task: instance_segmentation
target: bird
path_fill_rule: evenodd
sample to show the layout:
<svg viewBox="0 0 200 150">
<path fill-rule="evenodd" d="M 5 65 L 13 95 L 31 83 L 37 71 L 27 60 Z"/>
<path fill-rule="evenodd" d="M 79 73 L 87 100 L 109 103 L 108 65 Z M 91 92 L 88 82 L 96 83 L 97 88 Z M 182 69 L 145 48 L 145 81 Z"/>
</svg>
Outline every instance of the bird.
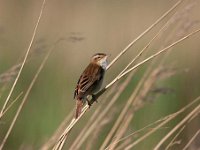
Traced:
<svg viewBox="0 0 200 150">
<path fill-rule="evenodd" d="M 96 92 L 100 89 L 102 84 L 105 72 L 108 65 L 107 57 L 110 56 L 104 53 L 97 53 L 92 56 L 89 64 L 82 73 L 77 83 L 74 93 L 74 98 L 76 101 L 76 111 L 75 116 L 76 120 L 80 115 L 82 110 L 83 105 L 87 102 L 90 108 L 91 105 L 87 97 L 90 95 L 93 97 L 95 93 Z"/>
</svg>

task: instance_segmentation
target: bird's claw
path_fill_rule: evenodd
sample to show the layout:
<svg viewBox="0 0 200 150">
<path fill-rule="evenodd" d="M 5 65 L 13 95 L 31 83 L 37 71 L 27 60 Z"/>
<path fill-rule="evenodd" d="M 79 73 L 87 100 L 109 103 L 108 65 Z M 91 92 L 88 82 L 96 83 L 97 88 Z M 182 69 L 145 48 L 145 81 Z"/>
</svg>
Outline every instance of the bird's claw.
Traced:
<svg viewBox="0 0 200 150">
<path fill-rule="evenodd" d="M 89 107 L 90 108 L 92 104 L 91 103 L 87 98 L 87 103 Z"/>
<path fill-rule="evenodd" d="M 98 103 L 97 99 L 95 95 L 92 95 L 92 100 L 96 102 L 97 103 Z"/>
<path fill-rule="evenodd" d="M 91 97 L 93 98 L 89 100 L 87 97 L 86 101 L 87 99 L 87 103 L 90 109 L 91 105 L 92 107 L 93 102 L 99 103 L 98 102 L 96 96 L 92 94 Z"/>
</svg>

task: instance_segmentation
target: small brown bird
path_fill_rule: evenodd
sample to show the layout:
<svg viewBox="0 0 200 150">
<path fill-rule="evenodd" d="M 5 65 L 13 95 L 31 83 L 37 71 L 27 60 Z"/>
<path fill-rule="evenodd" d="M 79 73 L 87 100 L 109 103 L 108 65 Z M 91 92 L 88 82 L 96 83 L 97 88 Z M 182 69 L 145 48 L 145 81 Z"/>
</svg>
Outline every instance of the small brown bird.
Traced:
<svg viewBox="0 0 200 150">
<path fill-rule="evenodd" d="M 99 90 L 102 84 L 102 83 L 106 68 L 108 64 L 107 59 L 108 55 L 107 55 L 103 53 L 98 53 L 94 55 L 93 55 L 91 59 L 90 63 L 83 72 L 80 77 L 78 81 L 77 85 L 75 89 L 74 95 L 74 99 L 76 99 L 76 111 L 75 118 L 78 118 L 81 113 L 82 109 L 83 106 L 86 101 L 88 102 L 88 105 L 90 105 L 89 101 L 87 100 L 87 96 L 90 95 L 92 95 Z"/>
</svg>

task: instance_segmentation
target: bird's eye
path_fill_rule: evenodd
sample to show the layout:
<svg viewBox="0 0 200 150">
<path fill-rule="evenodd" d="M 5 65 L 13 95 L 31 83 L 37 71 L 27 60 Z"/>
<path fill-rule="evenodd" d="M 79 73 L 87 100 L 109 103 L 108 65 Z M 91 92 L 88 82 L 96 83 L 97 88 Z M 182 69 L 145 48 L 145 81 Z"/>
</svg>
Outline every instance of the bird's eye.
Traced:
<svg viewBox="0 0 200 150">
<path fill-rule="evenodd" d="M 98 56 L 94 59 L 99 59 L 101 57 L 99 56 Z"/>
</svg>

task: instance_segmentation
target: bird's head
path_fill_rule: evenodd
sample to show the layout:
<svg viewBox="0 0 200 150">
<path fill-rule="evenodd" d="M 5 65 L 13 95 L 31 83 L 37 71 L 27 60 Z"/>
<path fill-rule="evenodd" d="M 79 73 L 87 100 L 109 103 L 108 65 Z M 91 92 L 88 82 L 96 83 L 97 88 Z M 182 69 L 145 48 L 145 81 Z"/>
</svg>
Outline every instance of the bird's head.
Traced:
<svg viewBox="0 0 200 150">
<path fill-rule="evenodd" d="M 106 69 L 106 68 L 108 64 L 107 59 L 109 55 L 108 55 L 104 53 L 96 53 L 96 54 L 92 56 L 91 61 L 91 62 L 96 64 L 100 66 L 104 69 Z"/>
</svg>

